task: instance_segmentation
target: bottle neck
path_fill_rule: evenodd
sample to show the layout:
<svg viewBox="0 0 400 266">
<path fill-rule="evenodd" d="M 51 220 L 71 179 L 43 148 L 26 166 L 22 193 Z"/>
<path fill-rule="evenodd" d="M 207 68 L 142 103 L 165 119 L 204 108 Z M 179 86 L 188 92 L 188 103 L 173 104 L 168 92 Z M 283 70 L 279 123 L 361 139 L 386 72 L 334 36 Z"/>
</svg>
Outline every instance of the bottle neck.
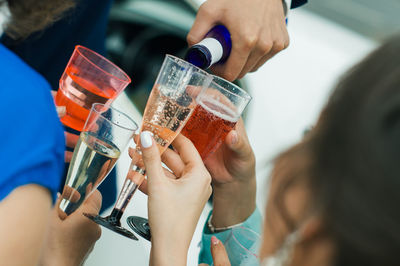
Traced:
<svg viewBox="0 0 400 266">
<path fill-rule="evenodd" d="M 223 55 L 223 48 L 222 44 L 216 39 L 214 38 L 205 38 L 199 43 L 195 45 L 198 46 L 202 46 L 206 48 L 210 55 L 210 65 L 212 65 L 220 61 Z"/>
<path fill-rule="evenodd" d="M 206 47 L 197 45 L 193 45 L 195 46 L 190 47 L 187 52 L 185 56 L 185 60 L 194 65 L 202 69 L 207 69 L 211 64 L 211 55 Z"/>
<path fill-rule="evenodd" d="M 220 62 L 224 62 L 229 56 L 231 51 L 232 46 L 232 42 L 229 30 L 224 26 L 222 25 L 217 25 L 211 29 L 206 35 L 205 38 L 213 38 L 219 41 L 223 48 L 223 54 L 221 59 Z"/>
<path fill-rule="evenodd" d="M 231 37 L 229 31 L 225 26 L 221 25 L 216 25 L 207 33 L 204 39 L 200 42 L 189 48 L 185 56 L 185 60 L 203 69 L 205 69 L 216 63 L 222 63 L 228 58 L 232 48 L 232 42 Z"/>
<path fill-rule="evenodd" d="M 203 69 L 207 68 L 221 60 L 223 53 L 223 47 L 217 39 L 213 38 L 205 38 L 200 42 L 191 47 L 186 54 L 185 59 L 189 62 Z"/>
</svg>

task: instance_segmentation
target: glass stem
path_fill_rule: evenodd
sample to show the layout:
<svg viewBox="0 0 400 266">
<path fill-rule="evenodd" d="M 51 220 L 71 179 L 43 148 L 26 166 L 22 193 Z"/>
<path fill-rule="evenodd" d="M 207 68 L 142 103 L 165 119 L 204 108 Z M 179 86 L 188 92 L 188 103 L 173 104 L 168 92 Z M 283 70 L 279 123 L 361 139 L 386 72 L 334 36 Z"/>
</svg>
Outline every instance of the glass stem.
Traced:
<svg viewBox="0 0 400 266">
<path fill-rule="evenodd" d="M 129 204 L 131 198 L 136 191 L 138 187 L 138 185 L 128 178 L 126 178 L 126 179 L 123 186 L 118 198 L 118 199 L 114 207 L 114 209 L 117 209 L 122 211 L 123 212 L 128 204 Z"/>
<path fill-rule="evenodd" d="M 132 197 L 144 179 L 145 175 L 145 170 L 137 166 L 133 160 L 123 186 L 120 192 L 116 203 L 109 217 L 109 219 L 114 221 L 119 224 L 119 222 L 124 212 Z"/>
</svg>

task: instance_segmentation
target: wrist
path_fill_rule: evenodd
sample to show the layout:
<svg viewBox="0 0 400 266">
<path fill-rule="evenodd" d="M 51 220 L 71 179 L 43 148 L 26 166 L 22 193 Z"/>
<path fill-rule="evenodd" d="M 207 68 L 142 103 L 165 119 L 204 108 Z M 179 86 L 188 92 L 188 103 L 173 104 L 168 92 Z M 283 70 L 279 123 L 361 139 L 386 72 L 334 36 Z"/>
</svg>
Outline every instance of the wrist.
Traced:
<svg viewBox="0 0 400 266">
<path fill-rule="evenodd" d="M 55 265 L 60 266 L 79 266 L 83 265 L 85 261 L 89 254 L 89 252 L 85 255 L 80 254 L 76 253 L 66 252 L 68 253 L 57 252 L 60 251 L 54 248 L 49 248 L 42 252 L 40 261 L 38 265 L 41 266 L 51 266 Z"/>
<path fill-rule="evenodd" d="M 172 240 L 170 239 L 169 245 L 162 245 L 152 241 L 152 245 L 150 255 L 150 266 L 167 266 L 172 265 L 181 266 L 185 266 L 187 262 L 187 252 L 188 248 L 180 248 L 173 244 L 174 242 L 176 243 L 179 241 Z"/>
<path fill-rule="evenodd" d="M 41 266 L 51 266 L 55 265 L 60 266 L 79 266 L 82 264 L 72 262 L 70 261 L 65 261 L 61 259 L 57 259 L 53 257 L 51 258 L 42 259 L 38 265 Z M 45 254 L 44 256 L 46 256 Z"/>
<path fill-rule="evenodd" d="M 213 216 L 211 222 L 214 227 L 225 227 L 244 222 L 254 211 L 256 207 L 256 178 L 254 176 L 244 181 L 236 181 L 228 183 L 215 185 L 213 191 Z"/>
</svg>

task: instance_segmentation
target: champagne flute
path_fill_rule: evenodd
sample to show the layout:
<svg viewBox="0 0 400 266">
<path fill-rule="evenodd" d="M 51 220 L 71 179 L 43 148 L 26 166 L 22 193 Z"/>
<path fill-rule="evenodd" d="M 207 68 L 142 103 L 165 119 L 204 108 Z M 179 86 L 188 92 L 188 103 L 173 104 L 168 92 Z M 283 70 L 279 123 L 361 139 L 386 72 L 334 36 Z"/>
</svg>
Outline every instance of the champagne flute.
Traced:
<svg viewBox="0 0 400 266">
<path fill-rule="evenodd" d="M 167 55 L 160 70 L 146 106 L 141 127 L 141 131 L 149 131 L 153 133 L 153 137 L 157 144 L 161 154 L 165 151 L 184 126 L 197 104 L 195 100 L 198 93 L 209 86 L 212 78 L 206 72 L 183 60 L 173 56 Z M 144 179 L 145 173 L 140 150 L 136 149 L 135 155 L 133 156 L 129 171 L 114 208 L 109 216 L 103 217 L 96 215 L 84 214 L 89 218 L 101 225 L 129 238 L 136 238 L 133 233 L 122 227 L 120 221 L 124 211 L 131 198 Z M 141 221 L 147 221 L 146 219 L 138 217 L 136 218 Z"/>
<path fill-rule="evenodd" d="M 111 171 L 122 152 L 138 128 L 137 124 L 125 114 L 118 110 L 100 103 L 95 103 L 92 107 L 83 129 L 79 137 L 79 140 L 75 148 L 69 168 L 59 207 L 59 216 L 66 217 L 76 210 L 91 193 L 95 190 Z"/>
<path fill-rule="evenodd" d="M 220 147 L 229 132 L 233 130 L 242 113 L 252 98 L 249 94 L 236 85 L 224 79 L 217 76 L 212 76 L 213 80 L 209 86 L 198 94 L 196 100 L 198 104 L 185 126 L 182 130 L 181 133 L 191 140 L 204 161 L 211 154 Z M 151 237 L 150 229 L 146 220 L 136 216 L 129 216 L 127 220 L 128 225 L 136 232 L 149 241 Z"/>
</svg>

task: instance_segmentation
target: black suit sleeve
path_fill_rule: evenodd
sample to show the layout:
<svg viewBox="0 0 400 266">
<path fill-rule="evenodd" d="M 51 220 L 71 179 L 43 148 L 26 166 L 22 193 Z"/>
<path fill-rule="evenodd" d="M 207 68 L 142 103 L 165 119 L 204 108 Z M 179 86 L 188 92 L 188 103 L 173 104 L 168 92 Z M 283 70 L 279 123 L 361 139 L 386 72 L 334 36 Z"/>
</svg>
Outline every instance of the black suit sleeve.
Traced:
<svg viewBox="0 0 400 266">
<path fill-rule="evenodd" d="M 291 5 L 291 9 L 293 9 L 301 6 L 307 3 L 309 1 L 307 0 L 292 0 Z"/>
</svg>

